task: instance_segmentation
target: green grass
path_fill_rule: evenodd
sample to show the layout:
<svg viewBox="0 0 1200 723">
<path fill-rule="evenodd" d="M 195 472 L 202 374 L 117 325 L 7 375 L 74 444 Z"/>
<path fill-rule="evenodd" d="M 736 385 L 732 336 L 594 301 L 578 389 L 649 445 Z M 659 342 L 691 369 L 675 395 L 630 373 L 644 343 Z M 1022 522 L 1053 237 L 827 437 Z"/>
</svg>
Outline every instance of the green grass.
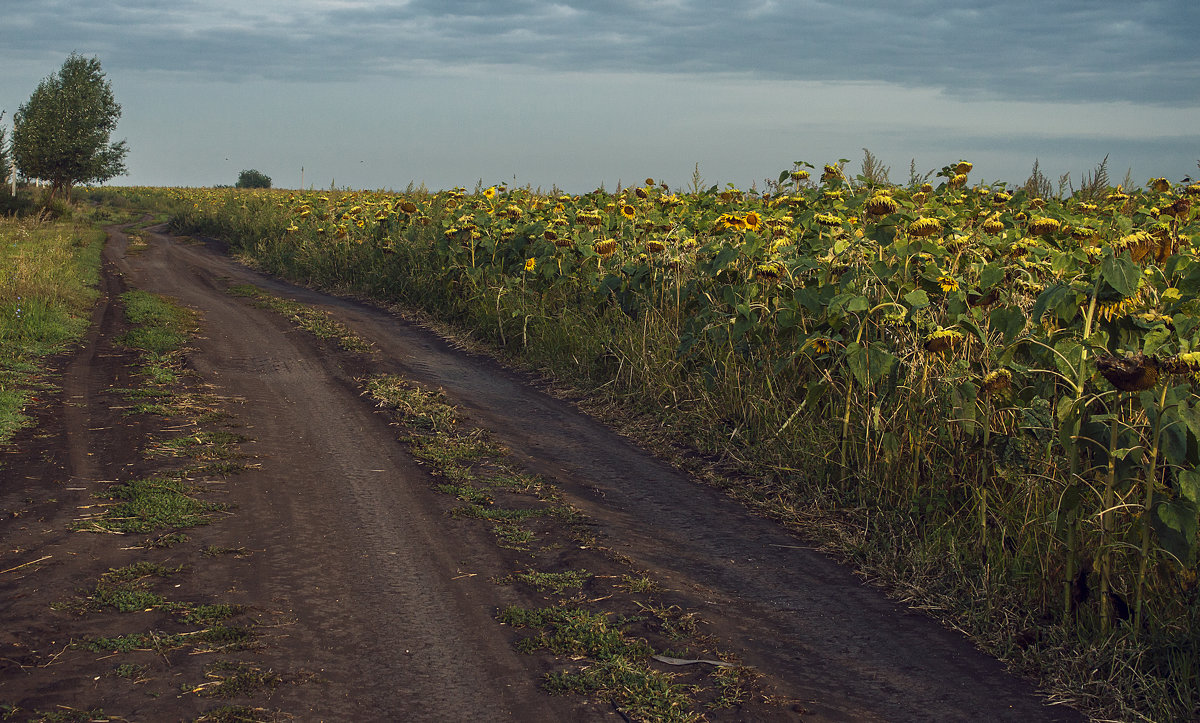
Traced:
<svg viewBox="0 0 1200 723">
<path fill-rule="evenodd" d="M 368 353 L 373 349 L 370 343 L 333 318 L 331 314 L 291 300 L 281 298 L 250 284 L 232 285 L 228 290 L 231 295 L 253 299 L 256 306 L 274 311 L 287 317 L 300 328 L 320 338 L 334 340 L 346 351 L 362 353 Z"/>
<path fill-rule="evenodd" d="M 32 422 L 25 409 L 43 391 L 52 389 L 44 379 L 46 358 L 62 351 L 82 336 L 88 326 L 91 309 L 98 297 L 100 255 L 104 239 L 103 232 L 88 226 L 86 218 L 42 222 L 26 218 L 0 217 L 0 443 L 6 442 L 18 430 Z"/>
<path fill-rule="evenodd" d="M 111 485 L 93 496 L 103 500 L 113 500 L 117 503 L 106 507 L 100 513 L 75 522 L 73 528 L 78 531 L 133 533 L 147 533 L 157 529 L 178 529 L 207 524 L 213 512 L 224 509 L 223 505 L 195 498 L 196 488 L 184 479 L 178 477 L 160 476 Z"/>
<path fill-rule="evenodd" d="M 244 662 L 233 662 L 219 661 L 205 667 L 206 681 L 199 684 L 183 684 L 182 691 L 204 697 L 229 698 L 254 694 L 262 690 L 272 691 L 283 680 L 271 670 L 264 670 Z"/>
<path fill-rule="evenodd" d="M 641 720 L 674 721 L 696 721 L 702 718 L 692 710 L 693 702 L 686 687 L 673 682 L 671 675 L 653 670 L 648 661 L 654 651 L 646 641 L 626 636 L 611 620 L 611 616 L 577 608 L 555 607 L 536 609 L 508 607 L 498 616 L 502 623 L 533 631 L 533 635 L 524 639 L 518 647 L 527 653 L 545 649 L 558 655 L 587 660 L 580 668 L 548 674 L 544 685 L 549 692 L 560 694 L 605 695 L 627 716 Z"/>
<path fill-rule="evenodd" d="M 561 595 L 569 589 L 580 589 L 593 575 L 586 570 L 571 570 L 555 573 L 530 570 L 520 573 L 515 573 L 505 580 L 523 583 L 540 592 L 550 592 Z"/>
</svg>

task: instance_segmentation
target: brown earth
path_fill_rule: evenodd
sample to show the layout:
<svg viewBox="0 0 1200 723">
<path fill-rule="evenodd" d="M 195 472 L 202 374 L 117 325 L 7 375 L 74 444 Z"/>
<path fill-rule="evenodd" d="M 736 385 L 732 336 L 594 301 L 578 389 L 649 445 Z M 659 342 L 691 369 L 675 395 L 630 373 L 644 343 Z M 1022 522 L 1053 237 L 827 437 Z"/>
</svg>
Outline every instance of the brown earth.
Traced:
<svg viewBox="0 0 1200 723">
<path fill-rule="evenodd" d="M 240 266 L 209 245 L 151 232 L 147 249 L 128 254 L 126 234 L 113 228 L 105 254 L 104 295 L 83 346 L 60 361 L 62 394 L 35 409 L 38 427 L 19 436 L 0 458 L 0 700 L 24 713 L 74 708 L 143 721 L 192 720 L 223 703 L 180 691 L 204 681 L 213 655 L 184 651 L 140 651 L 121 658 L 71 647 L 69 643 L 112 633 L 115 615 L 83 615 L 49 607 L 93 587 L 104 571 L 146 558 L 186 569 L 159 585 L 172 600 L 239 604 L 259 637 L 256 646 L 225 656 L 279 674 L 280 686 L 240 702 L 301 720 L 615 720 L 624 716 L 610 704 L 541 692 L 541 676 L 567 662 L 513 649 L 521 634 L 495 621 L 501 607 L 547 603 L 531 590 L 494 581 L 529 565 L 529 555 L 498 547 L 485 526 L 447 517 L 454 500 L 432 491 L 430 472 L 409 456 L 389 418 L 363 396 L 359 379 L 369 374 L 394 373 L 444 393 L 531 471 L 553 481 L 584 515 L 607 555 L 565 544 L 553 562 L 560 567 L 583 564 L 595 574 L 642 570 L 670 590 L 660 600 L 698 614 L 713 645 L 759 672 L 767 694 L 706 715 L 713 720 L 1081 720 L 1076 711 L 1047 703 L 959 634 L 890 600 L 777 523 L 755 516 L 717 491 L 703 486 L 514 372 L 382 309 L 281 283 Z M 166 294 L 201 313 L 201 333 L 186 356 L 195 390 L 212 394 L 255 464 L 212 485 L 214 498 L 232 506 L 211 525 L 188 530 L 189 542 L 167 549 L 144 549 L 128 536 L 70 533 L 69 526 L 97 502 L 91 494 L 110 482 L 150 475 L 156 462 L 142 453 L 148 440 L 168 434 L 173 420 L 125 413 L 133 354 L 113 343 L 125 324 L 116 298 L 126 287 Z M 376 346 L 370 356 L 335 351 L 276 314 L 227 293 L 228 285 L 242 282 L 326 311 Z M 120 613 L 125 632 L 171 629 L 170 612 Z M 115 664 L 136 660 L 159 685 L 133 683 L 110 674 Z M 204 548 L 243 551 L 237 555 L 204 556 Z"/>
</svg>

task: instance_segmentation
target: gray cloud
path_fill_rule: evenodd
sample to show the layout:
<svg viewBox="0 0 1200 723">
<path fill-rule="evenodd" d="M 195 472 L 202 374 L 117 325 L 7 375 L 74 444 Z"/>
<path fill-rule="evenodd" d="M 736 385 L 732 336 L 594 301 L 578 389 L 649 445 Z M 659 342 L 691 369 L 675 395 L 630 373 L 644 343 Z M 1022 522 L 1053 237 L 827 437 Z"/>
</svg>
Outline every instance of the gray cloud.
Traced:
<svg viewBox="0 0 1200 723">
<path fill-rule="evenodd" d="M 46 57 L 52 69 L 71 49 L 101 56 L 106 68 L 197 73 L 218 79 L 260 77 L 277 80 L 341 80 L 366 76 L 442 72 L 470 66 L 520 66 L 549 70 L 680 73 L 743 73 L 757 78 L 844 81 L 875 81 L 943 89 L 950 96 L 1039 101 L 1120 101 L 1179 106 L 1200 105 L 1200 53 L 1193 34 L 1200 25 L 1200 4 L 1192 0 L 1160 0 L 1132 3 L 1127 0 L 985 2 L 937 0 L 822 2 L 815 0 L 763 0 L 734 4 L 702 0 L 653 1 L 431 0 L 386 3 L 322 0 L 264 3 L 182 1 L 166 4 L 150 0 L 22 0 L 6 3 L 4 27 L 0 29 L 0 61 Z"/>
</svg>

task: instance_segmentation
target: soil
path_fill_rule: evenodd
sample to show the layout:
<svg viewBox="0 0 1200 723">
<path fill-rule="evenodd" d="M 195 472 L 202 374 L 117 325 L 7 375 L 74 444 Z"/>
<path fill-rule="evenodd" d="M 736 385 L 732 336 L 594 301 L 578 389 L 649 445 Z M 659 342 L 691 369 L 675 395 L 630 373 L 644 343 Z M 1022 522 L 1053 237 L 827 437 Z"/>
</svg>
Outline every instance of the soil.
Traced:
<svg viewBox="0 0 1200 723">
<path fill-rule="evenodd" d="M 1070 708 L 1052 705 L 959 634 L 887 598 L 803 540 L 645 452 L 569 403 L 546 394 L 525 374 L 502 367 L 384 309 L 290 285 L 249 270 L 223 254 L 219 244 L 173 237 L 160 228 L 144 233 L 150 244 L 133 252 L 122 229 L 112 228 L 104 259 L 103 299 L 96 308 L 90 333 L 77 351 L 58 360 L 62 391 L 33 410 L 38 426 L 19 435 L 0 457 L 0 704 L 28 711 L 98 710 L 133 721 L 193 720 L 224 702 L 181 692 L 206 680 L 213 656 L 185 650 L 143 652 L 125 659 L 72 647 L 70 643 L 112 633 L 113 615 L 84 615 L 53 605 L 93 588 L 104 571 L 147 558 L 186 570 L 161 585 L 173 600 L 237 604 L 259 635 L 257 644 L 232 656 L 280 676 L 279 686 L 241 702 L 295 720 L 618 720 L 625 716 L 607 702 L 544 693 L 542 675 L 564 667 L 564 660 L 516 650 L 521 633 L 495 621 L 504 606 L 546 604 L 535 592 L 495 581 L 529 565 L 529 555 L 498 547 L 486 526 L 448 517 L 455 501 L 432 490 L 430 472 L 410 457 L 390 419 L 363 396 L 360 380 L 369 374 L 393 373 L 444 393 L 531 471 L 552 481 L 586 518 L 605 556 L 565 543 L 556 563 L 567 567 L 584 555 L 592 573 L 644 572 L 669 590 L 661 600 L 697 614 L 712 645 L 762 674 L 762 694 L 732 708 L 705 713 L 712 720 L 1083 720 Z M 126 413 L 135 355 L 113 341 L 126 329 L 118 297 L 128 287 L 166 294 L 200 313 L 200 333 L 186 355 L 194 390 L 209 393 L 254 464 L 212 485 L 214 496 L 230 508 L 211 525 L 189 529 L 187 542 L 164 550 L 139 548 L 140 537 L 71 532 L 70 526 L 98 502 L 92 494 L 108 483 L 152 474 L 157 462 L 143 453 L 148 441 L 168 434 L 173 420 Z M 226 292 L 243 282 L 326 311 L 376 346 L 369 356 L 337 351 L 273 313 Z M 171 629 L 170 612 L 120 613 L 126 631 Z M 122 661 L 137 661 L 160 686 L 140 685 L 111 673 Z"/>
</svg>

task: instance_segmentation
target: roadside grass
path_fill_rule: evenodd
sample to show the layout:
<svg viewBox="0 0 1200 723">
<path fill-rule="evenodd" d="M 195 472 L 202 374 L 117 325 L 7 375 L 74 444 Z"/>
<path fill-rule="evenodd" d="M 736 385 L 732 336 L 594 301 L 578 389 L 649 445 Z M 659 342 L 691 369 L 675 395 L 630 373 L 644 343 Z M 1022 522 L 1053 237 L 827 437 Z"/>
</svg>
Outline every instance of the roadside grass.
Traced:
<svg viewBox="0 0 1200 723">
<path fill-rule="evenodd" d="M 334 319 L 330 313 L 318 310 L 304 304 L 279 297 L 250 284 L 241 284 L 229 287 L 228 292 L 232 295 L 251 299 L 256 306 L 274 311 L 288 318 L 300 328 L 322 339 L 334 340 L 343 350 L 360 353 L 369 353 L 372 349 L 371 344 Z"/>
<path fill-rule="evenodd" d="M 35 218 L 0 217 L 0 443 L 7 442 L 17 430 L 30 424 L 32 419 L 25 411 L 29 404 L 37 402 L 42 394 L 53 392 L 57 388 L 47 377 L 46 358 L 63 351 L 86 332 L 91 309 L 99 295 L 97 288 L 101 253 L 105 237 L 104 232 L 92 227 L 88 216 L 81 212 L 79 218 L 54 221 L 41 221 Z"/>
</svg>

